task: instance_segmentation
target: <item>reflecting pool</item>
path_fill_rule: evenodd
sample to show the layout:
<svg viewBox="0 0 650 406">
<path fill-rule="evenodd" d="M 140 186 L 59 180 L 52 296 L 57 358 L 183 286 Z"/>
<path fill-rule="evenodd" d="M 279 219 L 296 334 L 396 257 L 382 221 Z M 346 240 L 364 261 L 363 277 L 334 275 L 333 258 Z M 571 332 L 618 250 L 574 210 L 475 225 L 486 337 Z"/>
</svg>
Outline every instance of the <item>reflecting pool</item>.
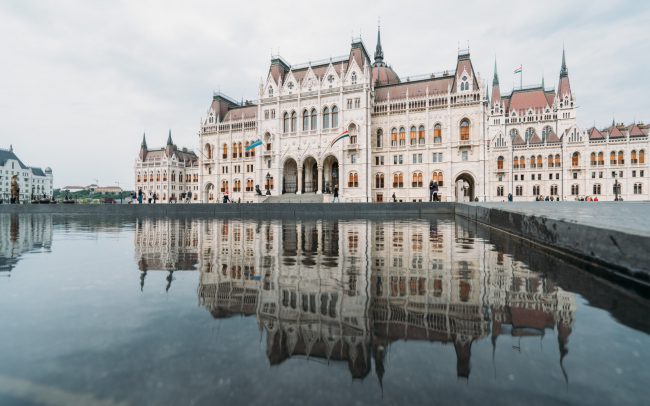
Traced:
<svg viewBox="0 0 650 406">
<path fill-rule="evenodd" d="M 0 405 L 159 405 L 254 404 L 264 405 L 365 404 L 644 404 L 650 394 L 650 324 L 649 301 L 601 281 L 576 266 L 501 233 L 458 218 L 395 220 L 224 220 L 201 218 L 99 218 L 90 216 L 4 215 L 0 215 Z"/>
</svg>

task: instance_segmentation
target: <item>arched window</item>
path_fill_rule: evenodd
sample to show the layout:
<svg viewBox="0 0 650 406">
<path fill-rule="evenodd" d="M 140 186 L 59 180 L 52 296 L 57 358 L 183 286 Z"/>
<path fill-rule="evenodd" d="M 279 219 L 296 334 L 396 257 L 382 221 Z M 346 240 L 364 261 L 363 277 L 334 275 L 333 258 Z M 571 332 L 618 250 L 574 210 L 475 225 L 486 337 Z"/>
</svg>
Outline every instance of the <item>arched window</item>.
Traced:
<svg viewBox="0 0 650 406">
<path fill-rule="evenodd" d="M 223 180 L 221 183 L 221 192 L 223 193 L 227 191 L 229 191 L 229 184 L 228 180 Z"/>
<path fill-rule="evenodd" d="M 403 188 L 403 174 L 399 172 L 393 174 L 393 188 Z"/>
<path fill-rule="evenodd" d="M 571 187 L 571 194 L 576 196 L 579 195 L 579 185 L 577 184 L 573 184 Z"/>
<path fill-rule="evenodd" d="M 247 140 L 245 143 L 244 154 L 247 159 L 250 155 L 250 150 L 249 152 L 248 148 L 250 144 Z"/>
<path fill-rule="evenodd" d="M 268 91 L 268 95 L 269 97 L 273 97 L 274 92 L 273 87 L 269 86 Z"/>
<path fill-rule="evenodd" d="M 305 109 L 302 114 L 302 130 L 304 131 L 308 131 L 309 129 L 309 112 Z"/>
<path fill-rule="evenodd" d="M 141 177 L 140 172 L 137 172 L 136 182 L 141 182 Z"/>
<path fill-rule="evenodd" d="M 497 196 L 502 197 L 504 196 L 504 187 L 502 186 L 498 186 L 497 189 Z"/>
<path fill-rule="evenodd" d="M 593 194 L 596 195 L 600 195 L 601 193 L 601 185 L 599 184 L 594 184 L 593 187 Z"/>
<path fill-rule="evenodd" d="M 460 126 L 460 140 L 463 141 L 468 141 L 470 138 L 470 121 L 466 118 L 461 121 Z"/>
<path fill-rule="evenodd" d="M 579 152 L 574 152 L 572 155 L 572 166 L 575 167 L 579 166 L 580 155 Z"/>
<path fill-rule="evenodd" d="M 514 169 L 518 169 L 519 167 L 519 159 L 518 157 L 514 157 L 514 160 L 513 165 Z"/>
<path fill-rule="evenodd" d="M 534 128 L 530 127 L 529 126 L 526 130 L 525 135 L 525 141 L 528 143 L 532 137 L 535 133 L 535 132 Z"/>
<path fill-rule="evenodd" d="M 401 146 L 405 146 L 406 138 L 406 134 L 405 129 L 404 127 L 400 127 L 399 134 L 399 145 Z"/>
<path fill-rule="evenodd" d="M 414 146 L 415 145 L 417 144 L 417 131 L 415 126 L 412 126 L 410 129 L 410 145 Z"/>
<path fill-rule="evenodd" d="M 351 76 L 351 83 L 354 84 L 352 85 L 357 84 L 357 76 L 356 72 L 353 72 Z"/>
<path fill-rule="evenodd" d="M 635 183 L 633 187 L 634 194 L 642 194 L 643 192 L 643 188 L 642 183 Z"/>
<path fill-rule="evenodd" d="M 618 154 L 618 163 L 619 165 L 623 165 L 624 163 L 624 153 L 623 151 L 619 151 Z"/>
<path fill-rule="evenodd" d="M 234 181 L 233 192 L 240 192 L 241 190 L 241 181 L 237 179 L 235 180 Z"/>
<path fill-rule="evenodd" d="M 617 163 L 616 156 L 616 152 L 614 151 L 613 150 L 610 154 L 610 165 L 616 165 Z"/>
<path fill-rule="evenodd" d="M 396 145 L 397 147 L 397 129 L 395 128 L 394 127 L 391 131 L 391 146 L 395 147 Z"/>
<path fill-rule="evenodd" d="M 442 143 L 442 134 L 441 125 L 440 123 L 436 123 L 434 127 L 434 138 L 433 140 L 434 144 L 438 144 Z"/>
<path fill-rule="evenodd" d="M 536 166 L 536 160 L 535 156 L 531 156 L 530 159 L 530 168 L 535 168 Z"/>
<path fill-rule="evenodd" d="M 599 153 L 598 151 L 598 159 L 597 164 L 600 166 L 604 165 L 604 154 L 601 150 Z"/>
<path fill-rule="evenodd" d="M 504 168 L 504 158 L 503 156 L 499 156 L 497 160 L 497 169 L 499 170 L 503 170 Z"/>
<path fill-rule="evenodd" d="M 561 158 L 559 154 L 556 154 L 555 157 L 555 165 L 553 166 L 557 167 L 561 167 Z"/>
<path fill-rule="evenodd" d="M 525 156 L 520 156 L 520 168 L 525 169 L 526 167 L 526 161 L 524 157 Z"/>
<path fill-rule="evenodd" d="M 252 192 L 254 189 L 254 184 L 253 179 L 247 179 L 246 182 L 246 191 L 248 192 Z"/>
<path fill-rule="evenodd" d="M 382 148 L 383 146 L 383 131 L 381 128 L 377 130 L 376 137 L 376 147 L 378 148 Z"/>
<path fill-rule="evenodd" d="M 436 182 L 438 185 L 438 186 L 442 187 L 444 183 L 442 171 L 434 171 L 432 174 L 432 181 Z"/>
<path fill-rule="evenodd" d="M 326 106 L 323 110 L 323 118 L 322 123 L 323 129 L 327 129 L 330 128 L 330 117 L 329 108 L 327 107 Z"/>
<path fill-rule="evenodd" d="M 208 160 L 212 159 L 212 149 L 210 145 L 211 144 L 206 144 L 205 147 L 206 157 Z"/>
<path fill-rule="evenodd" d="M 228 155 L 228 146 L 225 142 L 223 145 L 222 159 L 227 159 Z"/>
<path fill-rule="evenodd" d="M 632 150 L 631 153 L 631 157 L 630 162 L 631 164 L 635 164 L 638 163 L 637 152 L 636 150 Z"/>
<path fill-rule="evenodd" d="M 590 164 L 591 166 L 595 166 L 597 165 L 596 154 L 595 152 L 591 152 L 590 157 Z"/>
<path fill-rule="evenodd" d="M 331 112 L 331 127 L 334 128 L 338 128 L 338 108 L 337 106 L 333 106 Z"/>
<path fill-rule="evenodd" d="M 375 177 L 375 187 L 378 188 L 384 188 L 384 174 L 382 173 L 377 173 Z"/>
<path fill-rule="evenodd" d="M 316 130 L 317 128 L 317 112 L 315 108 L 312 108 L 311 113 L 311 130 Z"/>
<path fill-rule="evenodd" d="M 165 183 L 168 179 L 167 177 L 167 173 L 165 170 L 163 173 L 163 180 Z"/>
<path fill-rule="evenodd" d="M 537 166 L 538 168 L 542 168 L 543 166 L 543 159 L 541 155 L 538 155 L 537 158 Z"/>
<path fill-rule="evenodd" d="M 283 131 L 284 133 L 288 133 L 290 129 L 289 114 L 290 113 L 285 112 L 283 115 Z"/>
<path fill-rule="evenodd" d="M 519 134 L 518 130 L 513 128 L 514 129 L 511 129 L 509 133 L 510 135 L 511 141 L 515 139 Z"/>
<path fill-rule="evenodd" d="M 351 124 L 349 128 L 349 140 L 350 144 L 357 144 L 358 132 L 357 127 L 355 124 Z"/>
<path fill-rule="evenodd" d="M 546 141 L 548 136 L 552 133 L 552 127 L 550 126 L 545 126 L 542 131 L 542 137 L 543 141 Z"/>
<path fill-rule="evenodd" d="M 640 164 L 644 164 L 645 162 L 645 149 L 644 151 L 643 149 L 639 151 L 639 155 L 638 162 Z"/>
<path fill-rule="evenodd" d="M 356 172 L 350 172 L 348 176 L 348 187 L 358 187 L 358 173 Z"/>
<path fill-rule="evenodd" d="M 423 185 L 423 177 L 421 172 L 414 172 L 412 175 L 412 187 L 422 187 Z"/>
<path fill-rule="evenodd" d="M 295 132 L 297 127 L 297 116 L 295 111 L 294 110 L 291 114 L 291 132 Z"/>
<path fill-rule="evenodd" d="M 156 175 L 156 181 L 159 182 L 160 180 L 160 172 L 157 172 Z M 153 173 L 152 174 L 152 179 L 151 179 L 153 182 Z"/>
<path fill-rule="evenodd" d="M 420 125 L 418 129 L 418 141 L 419 145 L 424 145 L 425 143 L 425 129 L 424 125 Z"/>
<path fill-rule="evenodd" d="M 547 160 L 547 165 L 550 169 L 551 168 L 554 166 L 553 159 L 553 155 L 548 155 Z"/>
</svg>

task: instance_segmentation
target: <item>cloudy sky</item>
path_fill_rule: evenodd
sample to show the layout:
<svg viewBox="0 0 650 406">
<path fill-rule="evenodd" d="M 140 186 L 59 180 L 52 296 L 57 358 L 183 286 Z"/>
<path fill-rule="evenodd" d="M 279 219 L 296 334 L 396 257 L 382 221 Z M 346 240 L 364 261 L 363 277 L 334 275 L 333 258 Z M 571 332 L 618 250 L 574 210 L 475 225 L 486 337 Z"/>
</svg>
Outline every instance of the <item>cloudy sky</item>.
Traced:
<svg viewBox="0 0 650 406">
<path fill-rule="evenodd" d="M 150 148 L 164 145 L 169 128 L 177 145 L 197 148 L 199 119 L 205 115 L 214 90 L 220 90 L 237 100 L 256 98 L 260 79 L 266 76 L 271 53 L 279 53 L 292 64 L 347 54 L 352 37 L 361 36 L 371 53 L 375 46 L 377 20 L 380 16 L 385 59 L 402 77 L 454 68 L 458 47 L 465 48 L 468 43 L 475 68 L 490 85 L 496 56 L 503 91 L 509 91 L 516 80 L 512 70 L 522 63 L 525 84 L 540 84 L 543 75 L 547 86 L 556 86 L 563 43 L 566 48 L 569 73 L 579 106 L 578 121 L 581 126 L 606 126 L 615 117 L 617 121 L 650 121 L 650 81 L 646 78 L 650 56 L 650 3 L 643 1 L 456 1 L 390 1 L 356 2 L 351 0 L 322 2 L 244 1 L 52 1 L 0 0 L 0 148 L 8 148 L 11 143 L 19 157 L 28 165 L 53 167 L 56 186 L 91 183 L 133 185 L 133 166 L 144 131 Z"/>
</svg>

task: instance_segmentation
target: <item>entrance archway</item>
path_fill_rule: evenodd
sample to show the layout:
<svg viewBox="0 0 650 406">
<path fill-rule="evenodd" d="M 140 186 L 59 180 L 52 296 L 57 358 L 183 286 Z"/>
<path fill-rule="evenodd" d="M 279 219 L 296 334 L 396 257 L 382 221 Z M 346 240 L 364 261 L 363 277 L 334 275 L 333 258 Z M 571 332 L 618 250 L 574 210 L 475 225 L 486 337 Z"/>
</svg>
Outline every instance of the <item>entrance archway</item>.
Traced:
<svg viewBox="0 0 650 406">
<path fill-rule="evenodd" d="M 215 197 L 214 194 L 214 185 L 211 183 L 207 183 L 205 186 L 204 191 L 203 202 L 206 203 L 210 203 L 214 202 Z"/>
<path fill-rule="evenodd" d="M 312 157 L 308 157 L 303 161 L 302 176 L 302 193 L 313 193 L 317 191 L 318 185 L 318 167 L 316 159 Z"/>
<path fill-rule="evenodd" d="M 456 177 L 455 184 L 455 194 L 457 202 L 469 202 L 474 201 L 475 195 L 475 182 L 473 176 L 467 173 L 461 173 Z"/>
<path fill-rule="evenodd" d="M 283 168 L 282 185 L 282 193 L 296 193 L 298 189 L 297 178 L 297 164 L 295 160 L 290 158 L 285 161 Z"/>
<path fill-rule="evenodd" d="M 326 192 L 333 193 L 334 188 L 335 184 L 339 186 L 339 190 L 340 192 L 339 177 L 339 166 L 337 158 L 331 155 L 324 160 L 323 165 L 323 192 L 328 193 Z"/>
</svg>

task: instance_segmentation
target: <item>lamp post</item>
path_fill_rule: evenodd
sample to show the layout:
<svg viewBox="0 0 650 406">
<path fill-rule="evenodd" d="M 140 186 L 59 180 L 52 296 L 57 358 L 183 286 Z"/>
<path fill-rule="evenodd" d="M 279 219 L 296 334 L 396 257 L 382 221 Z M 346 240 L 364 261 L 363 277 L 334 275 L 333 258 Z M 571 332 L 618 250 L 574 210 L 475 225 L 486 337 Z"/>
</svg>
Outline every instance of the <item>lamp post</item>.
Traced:
<svg viewBox="0 0 650 406">
<path fill-rule="evenodd" d="M 271 177 L 270 173 L 267 172 L 266 179 L 266 195 L 270 195 L 270 181 Z"/>
</svg>

